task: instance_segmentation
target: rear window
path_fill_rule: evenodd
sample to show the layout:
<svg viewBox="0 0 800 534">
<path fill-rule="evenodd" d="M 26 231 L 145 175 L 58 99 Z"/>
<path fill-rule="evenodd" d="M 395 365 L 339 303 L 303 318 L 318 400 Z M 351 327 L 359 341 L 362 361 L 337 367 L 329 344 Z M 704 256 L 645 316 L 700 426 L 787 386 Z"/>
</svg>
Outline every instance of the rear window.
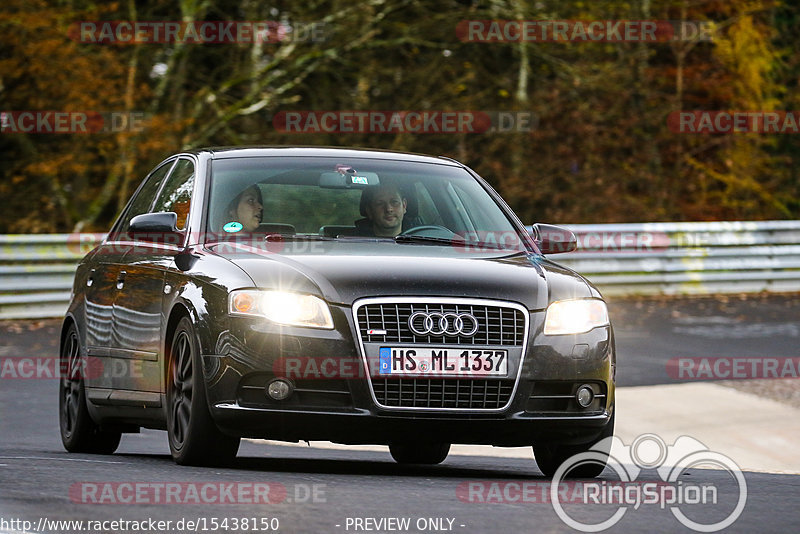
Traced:
<svg viewBox="0 0 800 534">
<path fill-rule="evenodd" d="M 331 225 L 348 226 L 360 218 L 359 207 L 361 191 L 357 189 L 343 190 L 325 189 L 315 185 L 304 185 L 269 183 L 259 184 L 263 200 L 263 223 L 282 223 L 291 224 L 298 233 L 317 233 L 322 226 Z"/>
</svg>

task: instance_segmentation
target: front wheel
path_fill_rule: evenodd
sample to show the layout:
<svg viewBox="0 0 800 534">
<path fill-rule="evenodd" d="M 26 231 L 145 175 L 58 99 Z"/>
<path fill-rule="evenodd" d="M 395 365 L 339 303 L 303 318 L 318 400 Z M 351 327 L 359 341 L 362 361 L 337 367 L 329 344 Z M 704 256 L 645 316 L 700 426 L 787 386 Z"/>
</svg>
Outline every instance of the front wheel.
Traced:
<svg viewBox="0 0 800 534">
<path fill-rule="evenodd" d="M 73 323 L 69 328 L 63 341 L 60 354 L 59 415 L 59 423 L 62 442 L 67 451 L 77 453 L 110 454 L 116 450 L 121 440 L 121 432 L 104 431 L 92 420 L 87 408 L 83 373 L 84 369 L 81 349 L 76 327 Z"/>
<path fill-rule="evenodd" d="M 450 443 L 415 443 L 393 443 L 389 446 L 391 455 L 397 463 L 404 464 L 424 464 L 431 465 L 438 464 L 444 461 L 449 453 L 450 447 Z"/>
<path fill-rule="evenodd" d="M 235 458 L 241 439 L 223 434 L 216 426 L 209 411 L 206 398 L 205 383 L 200 362 L 199 347 L 192 323 L 188 317 L 184 317 L 179 323 L 173 336 L 169 356 L 169 373 L 167 391 L 167 423 L 169 443 L 174 461 L 181 465 L 224 465 L 229 463 Z"/>
<path fill-rule="evenodd" d="M 577 445 L 564 445 L 556 443 L 545 443 L 533 446 L 534 458 L 539 468 L 545 476 L 551 478 L 563 462 L 578 454 L 587 452 L 604 439 L 613 436 L 615 411 L 600 435 L 590 442 Z M 599 476 L 606 466 L 610 449 L 610 440 L 605 442 L 600 450 L 595 449 L 603 459 L 602 463 L 597 460 L 592 462 L 579 464 L 564 475 L 569 478 L 593 478 Z"/>
</svg>

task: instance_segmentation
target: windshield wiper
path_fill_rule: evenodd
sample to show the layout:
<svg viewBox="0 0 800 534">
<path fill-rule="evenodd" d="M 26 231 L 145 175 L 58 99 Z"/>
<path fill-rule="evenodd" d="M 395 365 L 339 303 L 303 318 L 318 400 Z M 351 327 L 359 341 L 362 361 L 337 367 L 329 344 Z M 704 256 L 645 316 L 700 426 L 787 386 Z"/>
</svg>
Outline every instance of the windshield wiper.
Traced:
<svg viewBox="0 0 800 534">
<path fill-rule="evenodd" d="M 458 237 L 451 238 L 447 238 L 419 235 L 405 235 L 401 234 L 393 238 L 395 243 L 404 244 L 421 244 L 451 246 L 464 247 L 468 250 L 475 250 L 477 251 L 489 249 L 515 252 L 519 252 L 519 249 L 510 249 L 494 242 L 476 241 L 468 241 Z M 293 241 L 336 241 L 340 239 L 367 241 L 384 241 L 392 238 L 386 238 L 363 236 L 346 236 L 338 237 L 324 236 L 316 234 L 285 234 L 284 233 L 267 233 L 263 239 L 268 242 Z"/>
<path fill-rule="evenodd" d="M 513 253 L 524 252 L 523 249 L 508 247 L 496 242 L 478 241 L 468 241 L 460 237 L 455 237 L 451 239 L 437 237 L 417 235 L 401 235 L 394 237 L 395 242 L 400 243 L 416 243 L 436 245 L 445 245 L 465 248 L 465 252 L 484 252 L 487 250 L 492 250 L 503 251 Z"/>
<path fill-rule="evenodd" d="M 394 240 L 397 243 L 417 243 L 452 246 L 456 244 L 461 244 L 462 242 L 458 240 L 452 239 L 419 235 L 404 235 L 402 234 L 395 237 Z"/>
<path fill-rule="evenodd" d="M 292 234 L 272 233 L 268 233 L 264 238 L 265 241 L 275 242 L 276 241 L 335 241 L 337 238 L 315 234 Z"/>
</svg>

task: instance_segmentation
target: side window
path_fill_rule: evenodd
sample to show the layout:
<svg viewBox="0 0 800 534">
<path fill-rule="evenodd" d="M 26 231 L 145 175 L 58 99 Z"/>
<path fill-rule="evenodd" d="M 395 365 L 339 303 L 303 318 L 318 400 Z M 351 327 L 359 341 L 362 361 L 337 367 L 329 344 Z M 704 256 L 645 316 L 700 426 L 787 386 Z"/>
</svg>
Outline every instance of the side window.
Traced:
<svg viewBox="0 0 800 534">
<path fill-rule="evenodd" d="M 111 233 L 114 239 L 122 237 L 127 233 L 130 221 L 135 216 L 148 212 L 155 196 L 160 188 L 165 177 L 174 164 L 174 160 L 170 160 L 155 170 L 146 178 L 146 181 L 133 198 L 115 226 Z"/>
<path fill-rule="evenodd" d="M 428 190 L 420 181 L 415 184 L 416 195 L 418 202 L 418 210 L 420 219 L 422 224 L 431 225 L 438 225 L 443 226 L 443 220 Z"/>
<path fill-rule="evenodd" d="M 448 193 L 455 209 L 459 228 L 452 230 L 470 232 L 474 231 L 478 228 L 485 228 L 485 226 L 475 219 L 480 217 L 483 221 L 483 214 L 481 210 L 477 208 L 472 198 L 457 184 L 450 182 L 447 187 Z"/>
<path fill-rule="evenodd" d="M 190 208 L 195 176 L 194 165 L 191 160 L 182 158 L 178 161 L 163 187 L 151 211 L 156 212 L 175 212 L 177 216 L 177 230 L 185 230 Z"/>
</svg>

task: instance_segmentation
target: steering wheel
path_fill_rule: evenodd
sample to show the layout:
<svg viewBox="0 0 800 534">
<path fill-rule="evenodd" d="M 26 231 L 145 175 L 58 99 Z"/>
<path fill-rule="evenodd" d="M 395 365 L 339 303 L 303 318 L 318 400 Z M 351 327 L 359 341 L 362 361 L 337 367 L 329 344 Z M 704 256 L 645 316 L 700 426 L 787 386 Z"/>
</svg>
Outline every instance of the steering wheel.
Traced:
<svg viewBox="0 0 800 534">
<path fill-rule="evenodd" d="M 448 239 L 452 239 L 456 234 L 446 227 L 438 225 L 420 225 L 408 229 L 402 232 L 398 235 L 419 236 L 417 235 L 423 235 L 433 237 Z"/>
</svg>

